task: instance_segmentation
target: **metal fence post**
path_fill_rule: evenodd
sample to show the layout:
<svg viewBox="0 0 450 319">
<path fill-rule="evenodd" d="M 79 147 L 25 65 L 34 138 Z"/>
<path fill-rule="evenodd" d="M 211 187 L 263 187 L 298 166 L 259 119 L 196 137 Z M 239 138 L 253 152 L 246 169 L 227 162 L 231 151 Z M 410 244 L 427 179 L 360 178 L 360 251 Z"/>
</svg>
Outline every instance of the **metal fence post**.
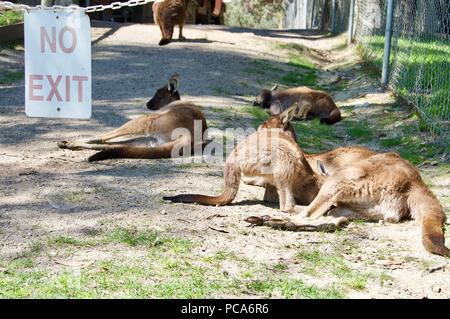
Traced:
<svg viewBox="0 0 450 319">
<path fill-rule="evenodd" d="M 393 22 L 393 18 L 394 0 L 388 0 L 387 6 L 386 23 L 385 38 L 384 53 L 384 57 L 382 71 L 382 78 L 381 83 L 384 89 L 387 86 L 389 77 L 389 65 L 391 49 L 392 29 Z"/>
<path fill-rule="evenodd" d="M 335 33 L 336 29 L 336 0 L 332 0 L 331 20 L 331 33 Z"/>
<path fill-rule="evenodd" d="M 310 28 L 312 29 L 314 26 L 314 15 L 315 11 L 314 13 L 315 9 L 315 0 L 312 0 L 311 18 L 310 19 Z"/>
<path fill-rule="evenodd" d="M 351 0 L 350 10 L 349 19 L 349 25 L 348 34 L 347 45 L 349 45 L 352 43 L 353 37 L 353 30 L 354 20 L 355 2 L 357 0 Z"/>
</svg>

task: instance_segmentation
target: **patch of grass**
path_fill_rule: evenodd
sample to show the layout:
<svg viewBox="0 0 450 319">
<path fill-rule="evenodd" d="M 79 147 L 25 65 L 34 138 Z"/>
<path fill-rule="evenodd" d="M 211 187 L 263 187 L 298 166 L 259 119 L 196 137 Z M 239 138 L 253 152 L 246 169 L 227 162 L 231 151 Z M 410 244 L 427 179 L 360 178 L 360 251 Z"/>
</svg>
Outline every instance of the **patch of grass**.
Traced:
<svg viewBox="0 0 450 319">
<path fill-rule="evenodd" d="M 380 140 L 380 144 L 384 147 L 391 147 L 400 145 L 402 142 L 402 137 L 396 137 L 392 138 L 388 138 L 382 139 Z"/>
<path fill-rule="evenodd" d="M 325 275 L 332 275 L 339 279 L 340 284 L 351 289 L 357 290 L 361 290 L 365 289 L 368 277 L 368 275 L 354 270 L 348 266 L 344 258 L 338 253 L 325 253 L 316 249 L 301 248 L 296 255 L 297 260 L 301 262 L 304 272 L 312 275 L 316 275 L 320 274 Z"/>
<path fill-rule="evenodd" d="M 271 268 L 276 271 L 283 272 L 287 270 L 288 268 L 288 266 L 286 264 L 282 263 L 277 263 L 273 265 L 272 264 Z"/>
<path fill-rule="evenodd" d="M 317 76 L 315 72 L 288 72 L 288 73 L 280 78 L 279 82 L 284 85 L 291 86 L 307 86 L 312 87 L 319 88 L 317 84 Z"/>
<path fill-rule="evenodd" d="M 345 297 L 343 291 L 332 285 L 320 288 L 314 285 L 306 285 L 303 281 L 296 279 L 267 279 L 263 280 L 253 280 L 247 283 L 246 288 L 253 292 L 263 293 L 265 296 L 270 297 L 276 291 L 280 292 L 284 298 L 298 298 L 321 299 L 336 299 Z"/>
<path fill-rule="evenodd" d="M 21 80 L 24 78 L 24 72 L 22 71 L 16 71 L 12 72 L 10 71 L 6 71 L 8 72 L 3 72 L 0 76 L 0 84 L 4 85 L 7 84 L 11 84 Z"/>
<path fill-rule="evenodd" d="M 373 130 L 370 126 L 368 122 L 364 121 L 351 120 L 347 119 L 346 124 L 346 134 L 350 136 L 352 138 L 356 139 L 360 142 L 367 142 L 371 140 L 373 136 Z"/>
<path fill-rule="evenodd" d="M 67 236 L 62 235 L 58 235 L 53 238 L 50 239 L 48 243 L 53 246 L 68 246 L 66 245 L 75 246 L 83 246 L 83 242 L 80 240 Z"/>
<path fill-rule="evenodd" d="M 169 249 L 173 251 L 178 253 L 187 252 L 192 248 L 192 242 L 186 239 L 175 237 L 163 235 L 160 233 L 153 230 L 138 230 L 135 228 L 131 228 L 117 227 L 111 231 L 108 237 L 109 241 L 125 244 L 131 246 L 145 246 L 151 248 L 157 247 L 165 249 Z"/>
<path fill-rule="evenodd" d="M 448 101 L 448 93 L 450 90 L 450 81 L 442 81 L 443 76 L 445 77 L 446 68 L 450 63 L 450 48 L 447 41 L 443 39 L 431 39 L 401 38 L 396 40 L 390 62 L 400 65 L 400 73 L 395 82 L 395 88 L 397 93 L 420 109 L 421 117 L 425 126 L 434 132 L 439 133 L 446 133 L 445 122 L 449 120 L 450 108 Z M 380 71 L 382 65 L 384 44 L 384 36 L 380 35 L 375 35 L 362 39 L 363 45 L 358 45 L 358 53 L 367 61 L 368 61 Z"/>
<path fill-rule="evenodd" d="M 0 11 L 0 26 L 3 26 L 18 23 L 22 21 L 23 21 L 23 13 L 20 11 L 8 10 L 6 11 Z"/>
<path fill-rule="evenodd" d="M 254 106 L 246 106 L 241 110 L 245 113 L 249 114 L 254 117 L 253 125 L 256 127 L 263 123 L 265 121 L 270 117 L 266 109 L 264 109 Z"/>
<path fill-rule="evenodd" d="M 328 150 L 340 141 L 338 139 L 335 135 L 335 132 L 331 126 L 325 124 L 321 124 L 318 118 L 308 121 L 300 121 L 292 122 L 294 128 L 298 137 L 298 141 L 302 148 L 309 152 L 316 152 Z"/>
</svg>

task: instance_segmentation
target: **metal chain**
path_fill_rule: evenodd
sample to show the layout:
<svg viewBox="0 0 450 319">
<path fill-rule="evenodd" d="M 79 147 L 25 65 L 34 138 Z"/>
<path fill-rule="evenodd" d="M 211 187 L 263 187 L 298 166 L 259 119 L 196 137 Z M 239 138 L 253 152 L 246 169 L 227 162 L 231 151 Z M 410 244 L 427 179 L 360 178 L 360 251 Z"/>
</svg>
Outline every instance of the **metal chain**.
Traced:
<svg viewBox="0 0 450 319">
<path fill-rule="evenodd" d="M 80 10 L 86 12 L 86 13 L 103 11 L 108 9 L 115 10 L 119 9 L 123 7 L 133 7 L 146 4 L 152 2 L 162 2 L 165 0 L 130 0 L 126 2 L 113 2 L 108 5 L 97 5 L 85 7 L 80 7 L 77 5 L 63 6 L 57 5 L 50 7 L 46 7 L 39 5 L 33 7 L 23 4 L 17 4 L 7 1 L 0 1 L 0 8 L 4 8 L 8 9 L 26 11 L 30 11 L 39 9 L 48 10 L 60 11 L 65 10 Z"/>
</svg>

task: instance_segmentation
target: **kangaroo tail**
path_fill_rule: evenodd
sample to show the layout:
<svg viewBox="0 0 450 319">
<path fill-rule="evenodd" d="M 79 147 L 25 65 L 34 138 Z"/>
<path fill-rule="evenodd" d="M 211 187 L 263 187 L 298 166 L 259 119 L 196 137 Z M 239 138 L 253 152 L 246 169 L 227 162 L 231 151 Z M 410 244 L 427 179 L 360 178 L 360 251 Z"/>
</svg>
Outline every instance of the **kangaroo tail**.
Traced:
<svg viewBox="0 0 450 319">
<path fill-rule="evenodd" d="M 173 202 L 192 203 L 197 203 L 205 205 L 216 205 L 221 206 L 226 205 L 232 202 L 236 196 L 239 188 L 240 178 L 241 173 L 237 165 L 233 163 L 226 163 L 224 170 L 224 183 L 225 181 L 224 189 L 222 194 L 218 196 L 211 196 L 195 194 L 182 194 L 180 195 L 163 197 L 164 200 L 169 200 Z"/>
<path fill-rule="evenodd" d="M 126 158 L 147 159 L 170 158 L 172 154 L 172 150 L 177 141 L 173 141 L 159 146 L 153 147 L 125 146 L 121 147 L 116 147 L 109 149 L 104 150 L 97 153 L 89 157 L 88 160 L 90 162 L 111 159 Z"/>
<path fill-rule="evenodd" d="M 331 125 L 335 123 L 340 121 L 342 119 L 340 110 L 336 107 L 336 108 L 332 110 L 330 114 L 326 117 L 322 117 L 320 120 L 321 123 L 327 123 L 325 124 Z"/>
<path fill-rule="evenodd" d="M 444 225 L 446 217 L 442 207 L 439 202 L 431 192 L 427 189 L 413 191 L 408 202 L 410 203 L 411 213 L 412 217 L 420 220 L 422 229 L 422 243 L 426 250 L 434 254 L 450 257 L 450 249 L 445 246 Z"/>
</svg>

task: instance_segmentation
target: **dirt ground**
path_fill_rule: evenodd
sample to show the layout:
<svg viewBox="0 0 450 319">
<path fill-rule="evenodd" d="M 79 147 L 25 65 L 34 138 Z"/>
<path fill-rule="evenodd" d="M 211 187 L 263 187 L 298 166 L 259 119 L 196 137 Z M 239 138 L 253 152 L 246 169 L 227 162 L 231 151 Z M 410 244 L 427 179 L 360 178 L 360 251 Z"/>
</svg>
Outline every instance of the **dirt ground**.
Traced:
<svg viewBox="0 0 450 319">
<path fill-rule="evenodd" d="M 207 164 L 181 164 L 171 160 L 110 160 L 98 163 L 87 162 L 90 151 L 71 151 L 58 149 L 55 141 L 87 137 L 115 128 L 128 120 L 149 112 L 145 107 L 146 100 L 174 73 L 179 73 L 181 98 L 202 105 L 210 127 L 255 127 L 261 114 L 250 106 L 258 91 L 277 82 L 278 74 L 300 71 L 289 62 L 294 53 L 315 63 L 318 85 L 329 89 L 344 113 L 343 122 L 324 128 L 315 122 L 300 123 L 296 128 L 299 134 L 299 144 L 309 152 L 330 149 L 339 145 L 363 144 L 381 151 L 390 149 L 379 141 L 397 138 L 407 126 L 417 128 L 417 120 L 408 109 L 398 105 L 393 94 L 380 92 L 378 81 L 356 56 L 354 50 L 344 47 L 345 36 L 330 37 L 306 32 L 259 31 L 213 26 L 187 26 L 185 30 L 186 41 L 158 47 L 159 33 L 155 25 L 96 23 L 92 27 L 93 118 L 88 121 L 27 118 L 24 113 L 24 80 L 0 85 L 0 297 L 247 297 L 450 298 L 450 264 L 448 259 L 428 254 L 421 245 L 419 226 L 413 220 L 397 224 L 371 223 L 359 220 L 334 233 L 286 232 L 260 227 L 251 227 L 243 220 L 250 215 L 283 215 L 275 208 L 262 203 L 263 189 L 243 184 L 233 204 L 225 207 L 210 207 L 164 202 L 161 196 L 187 192 L 218 194 L 222 188 L 222 172 L 220 166 Z M 438 197 L 448 214 L 450 203 L 450 169 L 447 150 L 435 152 L 426 162 L 419 156 L 417 163 L 426 182 Z M 409 133 L 413 139 L 411 155 L 429 157 L 427 152 L 434 139 L 418 130 Z M 21 50 L 0 54 L 1 70 L 22 70 Z M 164 238 L 160 245 L 150 240 L 149 233 Z M 314 139 L 315 130 L 325 135 Z M 301 49 L 291 43 L 303 45 L 308 49 Z"/>
</svg>

